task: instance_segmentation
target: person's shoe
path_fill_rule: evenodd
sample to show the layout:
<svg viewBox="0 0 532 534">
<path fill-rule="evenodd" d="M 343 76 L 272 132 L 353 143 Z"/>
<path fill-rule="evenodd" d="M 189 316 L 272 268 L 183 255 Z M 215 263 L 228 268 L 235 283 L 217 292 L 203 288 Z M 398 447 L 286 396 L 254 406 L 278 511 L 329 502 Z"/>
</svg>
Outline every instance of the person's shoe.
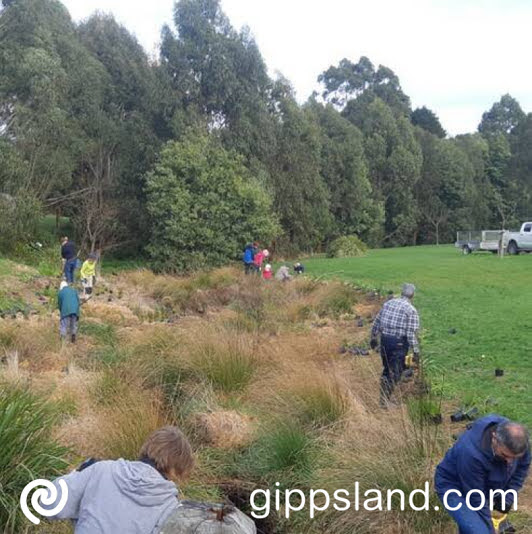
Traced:
<svg viewBox="0 0 532 534">
<path fill-rule="evenodd" d="M 76 342 L 76 336 L 77 335 L 73 334 L 71 336 L 71 342 L 74 343 Z"/>
</svg>

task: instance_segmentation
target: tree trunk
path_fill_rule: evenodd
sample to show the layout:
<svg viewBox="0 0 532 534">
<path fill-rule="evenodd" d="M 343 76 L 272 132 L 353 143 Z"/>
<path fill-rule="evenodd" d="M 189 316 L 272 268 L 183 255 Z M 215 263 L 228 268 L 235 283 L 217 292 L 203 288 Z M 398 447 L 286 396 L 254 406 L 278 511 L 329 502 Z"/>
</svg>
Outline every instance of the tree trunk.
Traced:
<svg viewBox="0 0 532 534">
<path fill-rule="evenodd" d="M 232 506 L 220 505 L 187 501 L 181 501 L 179 506 L 166 522 L 158 534 L 187 534 L 191 533 L 200 534 L 256 534 L 256 528 L 254 522 L 239 510 Z"/>
</svg>

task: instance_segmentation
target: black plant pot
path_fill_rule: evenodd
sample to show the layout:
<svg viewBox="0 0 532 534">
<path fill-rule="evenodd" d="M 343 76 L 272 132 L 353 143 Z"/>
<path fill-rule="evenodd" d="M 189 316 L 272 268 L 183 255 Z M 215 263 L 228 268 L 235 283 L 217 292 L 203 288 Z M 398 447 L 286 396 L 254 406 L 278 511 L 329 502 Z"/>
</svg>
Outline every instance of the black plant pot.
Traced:
<svg viewBox="0 0 532 534">
<path fill-rule="evenodd" d="M 502 377 L 504 374 L 504 370 L 502 369 L 497 368 L 496 370 L 495 368 L 495 376 L 498 377 Z"/>
</svg>

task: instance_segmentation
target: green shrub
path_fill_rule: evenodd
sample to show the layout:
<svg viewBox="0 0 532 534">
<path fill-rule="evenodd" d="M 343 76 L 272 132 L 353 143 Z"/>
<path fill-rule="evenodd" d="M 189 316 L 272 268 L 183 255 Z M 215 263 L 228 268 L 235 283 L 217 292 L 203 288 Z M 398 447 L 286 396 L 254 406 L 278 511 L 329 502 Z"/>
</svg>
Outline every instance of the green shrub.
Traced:
<svg viewBox="0 0 532 534">
<path fill-rule="evenodd" d="M 266 190 L 248 171 L 240 158 L 232 152 L 228 152 L 211 136 L 191 134 L 182 142 L 169 141 L 162 150 L 159 161 L 146 178 L 147 209 L 150 217 L 150 239 L 146 248 L 156 269 L 172 272 L 199 270 L 206 267 L 222 265 L 241 257 L 243 243 L 256 238 L 266 242 L 281 232 L 277 218 L 272 209 L 272 199 Z"/>
<path fill-rule="evenodd" d="M 327 251 L 327 256 L 330 258 L 353 257 L 361 256 L 366 253 L 368 248 L 366 244 L 362 242 L 358 236 L 354 235 L 340 237 L 332 241 L 329 245 Z"/>
<path fill-rule="evenodd" d="M 37 478 L 49 479 L 58 475 L 68 467 L 66 459 L 69 450 L 60 446 L 51 438 L 51 431 L 59 416 L 51 404 L 47 404 L 27 390 L 2 384 L 0 390 L 0 523 L 4 528 L 4 533 L 21 532 L 22 522 L 27 523 L 21 515 L 19 504 L 19 498 L 23 489 L 28 483 Z"/>
</svg>

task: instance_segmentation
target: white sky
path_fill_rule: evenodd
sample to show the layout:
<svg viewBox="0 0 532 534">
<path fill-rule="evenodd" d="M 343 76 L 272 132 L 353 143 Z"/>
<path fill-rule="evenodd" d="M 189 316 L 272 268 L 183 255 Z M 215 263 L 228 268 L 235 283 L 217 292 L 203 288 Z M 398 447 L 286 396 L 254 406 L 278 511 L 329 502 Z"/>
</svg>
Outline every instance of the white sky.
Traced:
<svg viewBox="0 0 532 534">
<path fill-rule="evenodd" d="M 399 76 L 403 90 L 411 99 L 413 108 L 426 105 L 438 115 L 444 128 L 452 135 L 474 131 L 485 111 L 505 93 L 509 93 L 519 101 L 525 112 L 532 111 L 532 70 L 530 66 L 530 29 L 532 25 L 532 0 L 222 0 L 222 8 L 237 29 L 245 24 L 250 27 L 271 73 L 280 72 L 294 84 L 299 102 L 303 102 L 318 86 L 316 79 L 319 74 L 345 57 L 355 62 L 364 54 L 376 65 L 385 64 Z M 163 23 L 171 24 L 174 0 L 62 0 L 75 20 L 81 20 L 96 10 L 110 12 L 136 36 L 150 54 L 155 52 Z"/>
</svg>

